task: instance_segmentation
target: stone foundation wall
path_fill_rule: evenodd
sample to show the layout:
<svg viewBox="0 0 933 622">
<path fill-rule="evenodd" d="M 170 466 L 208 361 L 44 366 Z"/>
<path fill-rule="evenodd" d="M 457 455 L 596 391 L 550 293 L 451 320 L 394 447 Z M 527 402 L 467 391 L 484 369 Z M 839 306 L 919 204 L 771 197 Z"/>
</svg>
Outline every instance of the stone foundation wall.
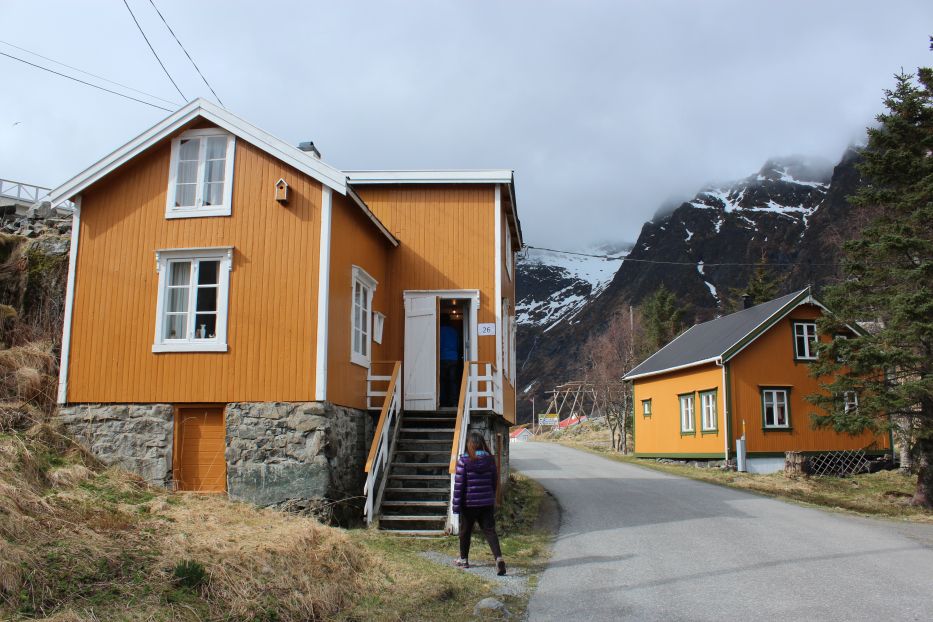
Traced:
<svg viewBox="0 0 933 622">
<path fill-rule="evenodd" d="M 296 511 L 328 515 L 340 522 L 358 521 L 361 514 L 365 461 L 373 428 L 371 416 L 366 412 L 318 402 L 294 403 L 231 403 L 226 406 L 227 466 L 228 493 L 231 498 Z"/>
<path fill-rule="evenodd" d="M 72 436 L 106 464 L 115 465 L 138 474 L 151 484 L 161 486 L 170 486 L 172 479 L 172 442 L 174 410 L 171 404 L 85 404 L 62 407 L 57 419 Z"/>
</svg>

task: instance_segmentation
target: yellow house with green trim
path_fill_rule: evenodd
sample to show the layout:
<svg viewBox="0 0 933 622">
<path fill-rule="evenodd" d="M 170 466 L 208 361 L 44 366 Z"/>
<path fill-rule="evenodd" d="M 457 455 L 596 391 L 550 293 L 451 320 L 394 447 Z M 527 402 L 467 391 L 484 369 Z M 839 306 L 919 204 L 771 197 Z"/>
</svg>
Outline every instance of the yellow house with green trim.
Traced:
<svg viewBox="0 0 933 622">
<path fill-rule="evenodd" d="M 817 357 L 814 346 L 818 340 L 829 338 L 817 334 L 816 321 L 829 310 L 812 296 L 809 288 L 692 327 L 629 372 L 623 379 L 634 382 L 634 415 L 635 456 L 701 459 L 729 459 L 735 457 L 736 439 L 745 438 L 749 472 L 771 472 L 782 468 L 785 451 L 813 453 L 861 449 L 873 454 L 891 451 L 890 437 L 868 432 L 852 435 L 825 428 L 813 429 L 810 415 L 821 410 L 806 400 L 807 395 L 819 392 L 821 381 L 810 376 L 810 365 Z M 841 408 L 857 408 L 857 395 L 840 396 Z"/>
</svg>

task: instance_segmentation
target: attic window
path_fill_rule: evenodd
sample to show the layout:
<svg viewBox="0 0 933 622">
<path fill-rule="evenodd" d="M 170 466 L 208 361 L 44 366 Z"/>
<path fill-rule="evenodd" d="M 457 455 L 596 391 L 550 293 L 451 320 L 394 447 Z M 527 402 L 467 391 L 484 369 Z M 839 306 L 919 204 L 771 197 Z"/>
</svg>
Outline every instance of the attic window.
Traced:
<svg viewBox="0 0 933 622">
<path fill-rule="evenodd" d="M 794 350 L 795 358 L 799 360 L 816 360 L 817 356 L 815 347 L 817 342 L 817 332 L 816 323 L 812 321 L 799 321 L 793 322 L 794 338 Z"/>
<path fill-rule="evenodd" d="M 216 216 L 227 216 L 231 215 L 233 167 L 235 140 L 233 135 L 216 128 L 189 130 L 172 141 L 169 182 L 167 193 L 166 218 L 182 218 Z"/>
</svg>

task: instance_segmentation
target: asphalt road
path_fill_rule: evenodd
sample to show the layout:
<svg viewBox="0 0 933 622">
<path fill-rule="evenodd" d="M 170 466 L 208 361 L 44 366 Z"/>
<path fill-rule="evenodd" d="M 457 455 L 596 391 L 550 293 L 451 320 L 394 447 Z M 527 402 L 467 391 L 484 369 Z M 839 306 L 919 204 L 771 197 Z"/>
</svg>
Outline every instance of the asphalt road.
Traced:
<svg viewBox="0 0 933 622">
<path fill-rule="evenodd" d="M 554 620 L 595 622 L 605 620 L 711 621 L 740 620 L 873 620 L 933 620 L 933 525 L 911 525 L 856 517 L 804 507 L 617 462 L 550 443 L 527 442 L 511 445 L 511 466 L 538 481 L 556 497 L 563 513 L 552 559 L 541 577 L 528 609 L 531 622 Z"/>
</svg>

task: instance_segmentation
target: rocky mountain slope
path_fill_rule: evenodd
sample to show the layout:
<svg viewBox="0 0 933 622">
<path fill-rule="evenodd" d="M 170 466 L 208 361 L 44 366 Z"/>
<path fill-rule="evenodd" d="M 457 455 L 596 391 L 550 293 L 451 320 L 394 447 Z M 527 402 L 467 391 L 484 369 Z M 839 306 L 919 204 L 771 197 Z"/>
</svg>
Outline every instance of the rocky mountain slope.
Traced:
<svg viewBox="0 0 933 622">
<path fill-rule="evenodd" d="M 521 317 L 518 345 L 520 389 L 519 414 L 527 416 L 532 395 L 543 404 L 545 390 L 582 374 L 582 348 L 588 338 L 605 327 L 605 319 L 617 310 L 638 304 L 663 284 L 688 308 L 688 324 L 735 310 L 737 302 L 734 292 L 745 287 L 754 269 L 750 264 L 764 261 L 775 266 L 770 269 L 785 293 L 812 283 L 817 289 L 835 276 L 834 264 L 840 243 L 857 233 L 857 222 L 846 199 L 858 188 L 857 153 L 849 150 L 835 167 L 825 161 L 800 157 L 770 159 L 758 172 L 736 182 L 710 185 L 672 210 L 658 215 L 644 225 L 638 239 L 610 282 L 583 300 L 559 278 L 541 279 L 541 273 L 564 274 L 559 267 L 546 270 L 541 263 L 522 265 L 519 278 L 519 301 L 527 292 L 532 302 L 550 300 L 528 308 L 558 309 L 561 292 L 570 292 L 569 321 L 551 321 L 552 315 L 542 314 L 542 322 L 527 314 Z M 541 323 L 550 321 L 544 330 Z"/>
</svg>

